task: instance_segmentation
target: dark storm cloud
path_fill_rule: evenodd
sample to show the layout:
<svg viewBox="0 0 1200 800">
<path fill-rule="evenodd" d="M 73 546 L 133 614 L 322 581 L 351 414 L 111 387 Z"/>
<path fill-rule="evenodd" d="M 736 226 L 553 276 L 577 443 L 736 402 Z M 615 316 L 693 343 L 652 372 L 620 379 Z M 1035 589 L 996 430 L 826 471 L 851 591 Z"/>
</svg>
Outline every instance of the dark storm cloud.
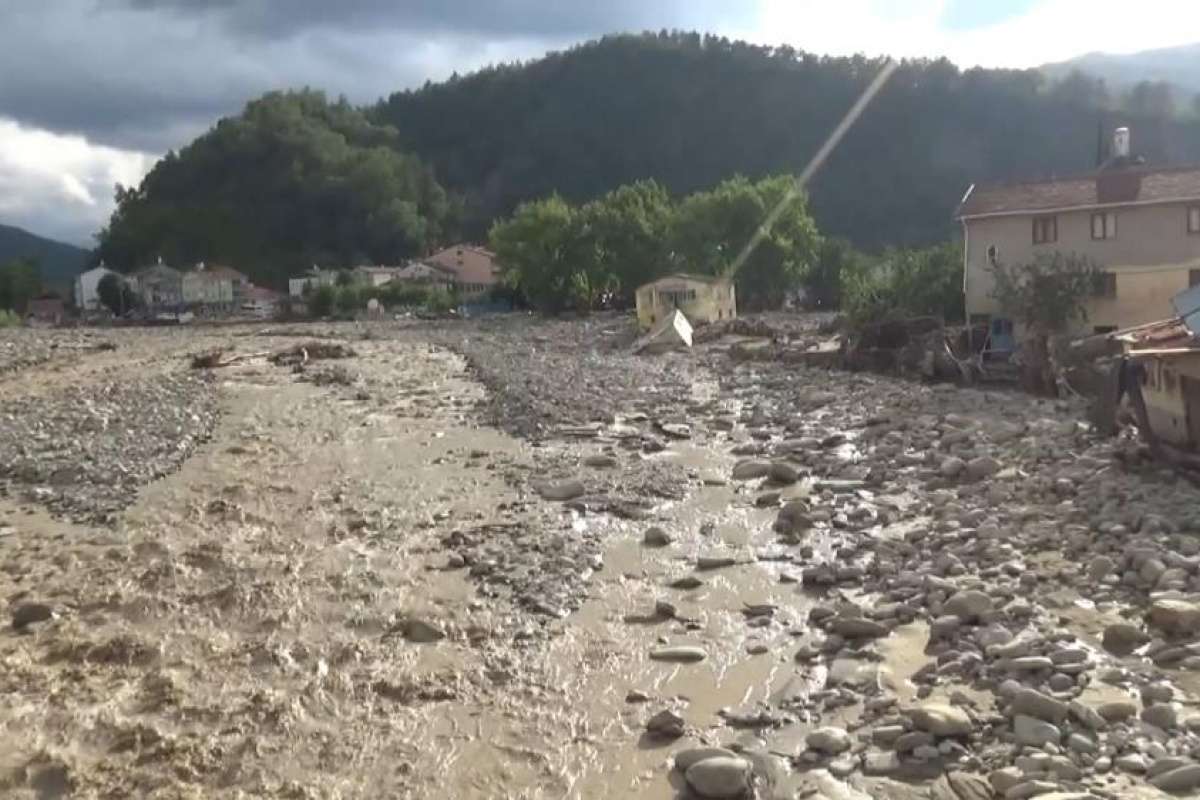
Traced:
<svg viewBox="0 0 1200 800">
<path fill-rule="evenodd" d="M 104 145 L 158 152 L 181 145 L 223 116 L 236 112 L 244 102 L 268 90 L 308 85 L 365 103 L 397 90 L 498 61 L 532 57 L 549 49 L 610 31 L 666 27 L 710 27 L 751 17 L 742 4 L 711 0 L 517 0 L 219 0 L 0 0 L 0 116 L 58 132 L 78 133 Z"/>
<path fill-rule="evenodd" d="M 339 2 L 320 0 L 126 0 L 129 6 L 138 10 L 167 11 L 189 16 L 219 15 L 235 30 L 266 36 L 286 35 L 310 28 L 357 30 L 385 27 L 430 33 L 535 36 L 555 37 L 663 27 L 691 27 L 746 18 L 746 12 L 727 0 L 346 0 Z"/>
</svg>

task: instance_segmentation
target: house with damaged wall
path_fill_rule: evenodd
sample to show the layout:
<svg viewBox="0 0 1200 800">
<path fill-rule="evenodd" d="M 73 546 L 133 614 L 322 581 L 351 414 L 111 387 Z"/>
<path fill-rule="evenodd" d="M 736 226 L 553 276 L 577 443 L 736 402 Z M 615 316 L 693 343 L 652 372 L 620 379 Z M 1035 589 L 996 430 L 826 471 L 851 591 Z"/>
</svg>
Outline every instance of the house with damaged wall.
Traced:
<svg viewBox="0 0 1200 800">
<path fill-rule="evenodd" d="M 1130 132 L 1122 127 L 1113 134 L 1112 157 L 1096 171 L 1082 175 L 1016 183 L 972 185 L 965 194 L 956 215 L 962 226 L 964 242 L 964 291 L 967 316 L 973 330 L 987 329 L 987 351 L 1012 351 L 1017 337 L 1013 324 L 992 296 L 994 282 L 990 267 L 998 263 L 1013 265 L 1033 262 L 1039 255 L 1058 252 L 1088 257 L 1100 267 L 1103 275 L 1087 305 L 1088 319 L 1071 332 L 1077 335 L 1109 332 L 1158 320 L 1170 314 L 1172 296 L 1200 282 L 1200 166 L 1150 167 L 1130 153 Z"/>
</svg>

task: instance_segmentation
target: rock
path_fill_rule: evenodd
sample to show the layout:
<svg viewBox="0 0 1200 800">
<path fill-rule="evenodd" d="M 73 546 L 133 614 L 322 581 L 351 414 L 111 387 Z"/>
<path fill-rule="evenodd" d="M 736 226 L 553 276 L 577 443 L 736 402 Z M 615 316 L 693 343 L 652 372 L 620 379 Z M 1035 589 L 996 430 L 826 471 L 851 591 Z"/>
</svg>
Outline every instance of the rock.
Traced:
<svg viewBox="0 0 1200 800">
<path fill-rule="evenodd" d="M 1184 766 L 1188 766 L 1194 763 L 1191 759 L 1178 756 L 1164 756 L 1156 759 L 1148 768 L 1147 773 L 1147 777 L 1153 777 Z"/>
<path fill-rule="evenodd" d="M 1012 788 L 1020 784 L 1023 780 L 1023 774 L 1020 769 L 1012 766 L 994 770 L 988 774 L 988 781 L 997 794 L 1003 795 Z"/>
<path fill-rule="evenodd" d="M 679 423 L 659 423 L 658 428 L 670 438 L 679 439 L 688 439 L 692 435 L 690 425 Z"/>
<path fill-rule="evenodd" d="M 933 734 L 927 731 L 919 730 L 915 730 L 903 734 L 897 737 L 893 744 L 893 748 L 898 752 L 904 753 L 913 751 L 921 747 L 929 746 L 935 744 L 936 740 Z"/>
<path fill-rule="evenodd" d="M 671 582 L 669 585 L 672 588 L 687 590 L 692 590 L 704 585 L 704 581 L 693 575 L 686 575 Z"/>
<path fill-rule="evenodd" d="M 627 692 L 625 700 L 628 703 L 638 703 L 647 702 L 652 698 L 648 694 L 640 690 L 632 689 Z"/>
<path fill-rule="evenodd" d="M 885 637 L 890 633 L 890 629 L 881 623 L 861 617 L 838 616 L 833 619 L 831 625 L 832 632 L 847 639 L 864 639 Z"/>
<path fill-rule="evenodd" d="M 1066 743 L 1069 750 L 1073 752 L 1088 755 L 1094 754 L 1098 751 L 1098 747 L 1095 741 L 1081 733 L 1076 732 L 1070 734 Z"/>
<path fill-rule="evenodd" d="M 693 765 L 707 759 L 720 757 L 725 758 L 738 758 L 737 754 L 727 749 L 718 747 L 698 747 L 686 749 L 674 755 L 674 768 L 684 773 Z"/>
<path fill-rule="evenodd" d="M 1161 703 L 1148 706 L 1142 710 L 1141 715 L 1142 721 L 1168 732 L 1177 727 L 1177 708 L 1171 703 Z"/>
<path fill-rule="evenodd" d="M 1106 650 L 1116 655 L 1123 656 L 1128 655 L 1142 645 L 1149 641 L 1149 636 L 1136 626 L 1128 623 L 1114 623 L 1105 628 L 1102 644 Z"/>
<path fill-rule="evenodd" d="M 974 590 L 956 592 L 943 606 L 942 612 L 962 619 L 966 621 L 975 621 L 992 610 L 993 602 L 990 596 L 982 592 Z"/>
<path fill-rule="evenodd" d="M 677 607 L 668 601 L 658 599 L 655 603 L 655 616 L 659 618 L 668 619 L 673 619 L 677 617 L 678 611 Z"/>
<path fill-rule="evenodd" d="M 1140 774 L 1147 770 L 1147 765 L 1145 757 L 1139 753 L 1129 753 L 1117 757 L 1114 761 L 1115 766 L 1123 771 Z"/>
<path fill-rule="evenodd" d="M 1200 787 L 1200 764 L 1190 764 L 1185 766 L 1181 766 L 1150 778 L 1150 784 L 1163 791 L 1174 792 L 1180 792 Z"/>
<path fill-rule="evenodd" d="M 11 624 L 14 629 L 20 630 L 32 624 L 53 619 L 55 614 L 51 606 L 43 603 L 33 602 L 26 602 L 17 605 L 11 609 Z"/>
<path fill-rule="evenodd" d="M 584 465 L 593 468 L 606 469 L 616 467 L 618 463 L 617 459 L 613 456 L 602 454 L 588 456 L 584 460 Z"/>
<path fill-rule="evenodd" d="M 973 481 L 979 481 L 992 476 L 1001 470 L 1001 464 L 995 459 L 989 456 L 979 456 L 968 461 L 965 466 L 966 477 Z"/>
<path fill-rule="evenodd" d="M 1097 556 L 1089 562 L 1087 572 L 1089 579 L 1094 582 L 1098 582 L 1114 572 L 1118 565 L 1110 558 L 1106 556 Z"/>
<path fill-rule="evenodd" d="M 438 627 L 421 619 L 411 618 L 402 623 L 401 627 L 404 638 L 409 642 L 418 643 L 432 643 L 445 639 L 445 633 Z"/>
<path fill-rule="evenodd" d="M 1097 714 L 1109 723 L 1120 722 L 1137 714 L 1137 704 L 1131 700 L 1116 700 L 1106 702 L 1095 708 Z"/>
<path fill-rule="evenodd" d="M 771 481 L 778 484 L 789 485 L 797 483 L 800 479 L 801 475 L 799 471 L 791 465 L 784 462 L 775 462 L 771 464 L 768 476 Z"/>
<path fill-rule="evenodd" d="M 1004 795 L 1005 800 L 1024 800 L 1039 796 L 1044 798 L 1059 788 L 1058 784 L 1043 780 L 1025 780 L 1007 790 Z"/>
<path fill-rule="evenodd" d="M 693 646 L 669 646 L 655 649 L 650 652 L 649 656 L 652 660 L 675 663 L 695 663 L 705 660 L 707 656 L 706 651 L 701 648 Z"/>
<path fill-rule="evenodd" d="M 926 731 L 939 737 L 956 736 L 964 736 L 970 734 L 974 725 L 966 712 L 959 708 L 941 703 L 926 703 L 906 711 L 907 715 L 916 729 Z"/>
<path fill-rule="evenodd" d="M 739 798 L 749 793 L 751 769 L 750 762 L 738 757 L 717 756 L 704 759 L 694 764 L 685 771 L 685 779 L 691 790 L 700 797 L 721 800 L 729 798 Z"/>
<path fill-rule="evenodd" d="M 736 565 L 737 561 L 735 558 L 726 556 L 701 556 L 697 558 L 697 569 L 702 570 L 711 570 L 723 568 Z"/>
<path fill-rule="evenodd" d="M 1019 743 L 1039 747 L 1049 743 L 1058 744 L 1061 740 L 1061 732 L 1058 727 L 1048 722 L 1023 714 L 1019 714 L 1014 717 L 1013 728 L 1016 739 Z"/>
<path fill-rule="evenodd" d="M 832 760 L 828 763 L 827 768 L 830 774 L 836 778 L 844 779 L 852 775 L 858 769 L 858 762 L 852 756 L 846 756 Z"/>
<path fill-rule="evenodd" d="M 1013 714 L 1024 714 L 1050 723 L 1060 724 L 1067 719 L 1069 711 L 1068 704 L 1032 689 L 1023 687 L 1016 692 L 1011 699 L 1009 711 Z"/>
<path fill-rule="evenodd" d="M 750 459 L 752 460 L 743 460 L 736 463 L 732 471 L 731 477 L 735 480 L 740 481 L 747 481 L 766 477 L 771 474 L 772 464 L 767 461 Z"/>
<path fill-rule="evenodd" d="M 809 733 L 806 738 L 806 743 L 809 748 L 823 753 L 835 755 L 850 749 L 852 743 L 850 735 L 843 729 L 835 727 L 823 727 Z"/>
<path fill-rule="evenodd" d="M 981 776 L 959 771 L 955 771 L 942 776 L 931 786 L 930 797 L 934 800 L 992 800 L 994 793 L 987 779 Z"/>
<path fill-rule="evenodd" d="M 686 724 L 682 717 L 670 710 L 663 710 L 651 717 L 646 724 L 646 732 L 657 738 L 678 738 L 684 734 L 686 728 Z"/>
<path fill-rule="evenodd" d="M 1200 605 L 1179 600 L 1165 599 L 1160 599 L 1153 602 L 1148 613 L 1149 624 L 1162 630 L 1169 635 L 1178 636 L 1189 636 L 1200 633 Z"/>
<path fill-rule="evenodd" d="M 654 526 L 647 529 L 643 536 L 643 545 L 650 547 L 665 547 L 670 545 L 673 541 L 672 537 L 661 527 Z"/>
<path fill-rule="evenodd" d="M 536 485 L 535 489 L 543 499 L 553 501 L 567 501 L 575 499 L 584 495 L 586 491 L 582 483 L 576 480 L 571 480 L 560 482 L 544 482 Z"/>
<path fill-rule="evenodd" d="M 1108 728 L 1108 724 L 1104 717 L 1099 714 L 1095 709 L 1077 700 L 1074 700 L 1069 703 L 1069 709 L 1071 717 L 1077 721 L 1084 727 L 1093 731 L 1102 731 Z"/>
<path fill-rule="evenodd" d="M 954 456 L 950 456 L 942 460 L 939 468 L 939 472 L 944 478 L 952 479 L 961 474 L 965 467 L 965 462 L 960 458 Z"/>
<path fill-rule="evenodd" d="M 883 776 L 891 774 L 899 770 L 902 766 L 898 756 L 895 752 L 887 751 L 868 751 L 863 758 L 863 774 L 869 776 Z"/>
</svg>

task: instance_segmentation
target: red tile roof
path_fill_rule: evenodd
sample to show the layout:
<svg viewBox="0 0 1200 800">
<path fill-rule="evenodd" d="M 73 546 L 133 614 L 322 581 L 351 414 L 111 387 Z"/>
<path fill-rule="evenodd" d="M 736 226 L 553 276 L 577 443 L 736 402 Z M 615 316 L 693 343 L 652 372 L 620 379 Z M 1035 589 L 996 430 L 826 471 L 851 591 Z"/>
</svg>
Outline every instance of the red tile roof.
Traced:
<svg viewBox="0 0 1200 800">
<path fill-rule="evenodd" d="M 444 249 L 424 259 L 425 263 L 441 267 L 454 273 L 459 283 L 470 284 L 492 285 L 499 282 L 498 267 L 493 253 L 481 247 L 464 244 Z"/>
<path fill-rule="evenodd" d="M 1141 203 L 1159 203 L 1200 200 L 1200 165 L 1166 168 L 1129 167 L 1049 180 L 972 186 L 956 214 L 958 218 L 1003 214 L 1033 213 L 1110 204 Z"/>
</svg>

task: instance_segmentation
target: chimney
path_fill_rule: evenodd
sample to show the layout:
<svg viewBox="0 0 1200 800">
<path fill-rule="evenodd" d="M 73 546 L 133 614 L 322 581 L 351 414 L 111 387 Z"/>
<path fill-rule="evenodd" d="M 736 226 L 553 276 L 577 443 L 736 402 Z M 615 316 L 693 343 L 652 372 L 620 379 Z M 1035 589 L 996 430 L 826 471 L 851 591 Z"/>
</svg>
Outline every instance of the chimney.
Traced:
<svg viewBox="0 0 1200 800">
<path fill-rule="evenodd" d="M 1126 127 L 1119 127 L 1115 129 L 1113 136 L 1113 148 L 1112 157 L 1118 159 L 1127 159 L 1130 155 L 1130 130 Z"/>
</svg>

